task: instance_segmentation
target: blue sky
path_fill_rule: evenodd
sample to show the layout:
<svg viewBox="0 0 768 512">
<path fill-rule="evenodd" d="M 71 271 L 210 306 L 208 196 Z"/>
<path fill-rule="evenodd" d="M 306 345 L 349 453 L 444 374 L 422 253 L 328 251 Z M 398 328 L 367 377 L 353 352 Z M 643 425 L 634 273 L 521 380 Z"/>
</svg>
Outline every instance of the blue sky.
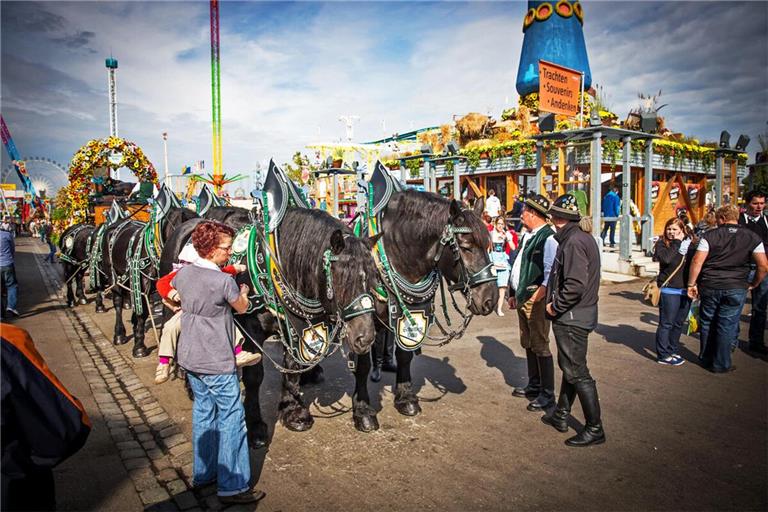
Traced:
<svg viewBox="0 0 768 512">
<path fill-rule="evenodd" d="M 346 134 L 338 115 L 357 114 L 355 140 L 364 141 L 419 127 L 450 123 L 453 117 L 475 111 L 497 116 L 506 105 L 516 104 L 515 80 L 520 52 L 525 2 L 222 2 L 221 11 L 223 163 L 226 172 L 246 172 L 273 156 L 281 163 L 310 142 L 338 140 Z M 163 168 L 161 132 L 168 131 L 169 166 L 172 173 L 198 159 L 211 168 L 209 2 L 1 2 L 0 29 L 2 40 L 2 113 L 23 156 L 49 157 L 66 164 L 85 141 L 108 135 L 105 58 L 111 53 L 118 59 L 119 133 L 142 147 L 161 173 Z M 766 131 L 768 107 L 768 2 L 596 2 L 584 0 L 585 34 L 593 81 L 604 86 L 614 111 L 622 117 L 638 104 L 637 93 L 662 91 L 663 114 L 672 130 L 714 141 L 722 129 L 751 135 L 750 154 L 758 149 L 757 134 Z M 2 169 L 10 163 L 3 151 Z"/>
</svg>

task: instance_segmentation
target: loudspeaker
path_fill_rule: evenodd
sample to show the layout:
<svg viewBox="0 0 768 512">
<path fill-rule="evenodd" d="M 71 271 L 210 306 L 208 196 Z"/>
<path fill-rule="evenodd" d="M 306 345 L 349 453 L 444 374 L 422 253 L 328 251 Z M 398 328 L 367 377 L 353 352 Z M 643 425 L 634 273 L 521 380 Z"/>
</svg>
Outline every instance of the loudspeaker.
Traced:
<svg viewBox="0 0 768 512">
<path fill-rule="evenodd" d="M 538 125 L 540 132 L 553 132 L 555 128 L 555 114 L 551 113 L 540 113 L 538 121 Z"/>
<path fill-rule="evenodd" d="M 720 138 L 719 147 L 724 149 L 730 147 L 730 134 L 728 131 L 724 130 L 721 133 Z"/>
<path fill-rule="evenodd" d="M 739 138 L 736 144 L 735 149 L 737 151 L 744 151 L 748 145 L 750 141 L 750 137 L 746 135 L 742 134 Z"/>
<path fill-rule="evenodd" d="M 653 133 L 657 131 L 658 125 L 658 119 L 656 113 L 640 113 L 640 121 L 641 131 L 648 133 Z"/>
</svg>

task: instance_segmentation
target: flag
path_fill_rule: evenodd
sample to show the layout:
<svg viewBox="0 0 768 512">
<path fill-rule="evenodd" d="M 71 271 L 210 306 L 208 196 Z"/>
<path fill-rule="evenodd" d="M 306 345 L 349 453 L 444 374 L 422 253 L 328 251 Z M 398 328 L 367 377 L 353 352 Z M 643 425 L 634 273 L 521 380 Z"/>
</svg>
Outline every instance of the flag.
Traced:
<svg viewBox="0 0 768 512">
<path fill-rule="evenodd" d="M 183 166 L 182 169 L 182 175 L 190 174 L 191 172 L 191 167 L 189 166 Z"/>
</svg>

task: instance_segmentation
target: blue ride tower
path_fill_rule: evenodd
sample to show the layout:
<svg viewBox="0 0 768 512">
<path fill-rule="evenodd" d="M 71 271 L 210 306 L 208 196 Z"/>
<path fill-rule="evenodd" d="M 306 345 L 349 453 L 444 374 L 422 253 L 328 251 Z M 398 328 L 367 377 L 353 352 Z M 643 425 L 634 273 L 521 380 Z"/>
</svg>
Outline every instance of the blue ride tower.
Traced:
<svg viewBox="0 0 768 512">
<path fill-rule="evenodd" d="M 565 67 L 584 72 L 584 87 L 586 91 L 591 85 L 591 75 L 583 32 L 583 11 L 579 1 L 561 0 L 557 2 L 551 1 L 529 0 L 528 7 L 523 26 L 524 37 L 516 84 L 516 88 L 521 98 L 539 90 L 539 77 L 538 60 L 545 60 Z"/>
</svg>

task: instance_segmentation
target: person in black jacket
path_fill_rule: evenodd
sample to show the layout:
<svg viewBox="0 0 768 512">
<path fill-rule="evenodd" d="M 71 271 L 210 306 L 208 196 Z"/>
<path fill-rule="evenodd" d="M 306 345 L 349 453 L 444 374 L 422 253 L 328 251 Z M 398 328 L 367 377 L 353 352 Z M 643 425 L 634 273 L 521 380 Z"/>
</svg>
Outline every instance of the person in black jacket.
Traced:
<svg viewBox="0 0 768 512">
<path fill-rule="evenodd" d="M 597 326 L 597 306 L 600 281 L 600 254 L 596 240 L 589 234 L 582 230 L 579 223 L 580 215 L 575 197 L 567 194 L 557 198 L 548 211 L 557 230 L 555 238 L 559 244 L 548 282 L 546 311 L 551 320 L 558 350 L 558 364 L 563 374 L 558 402 L 554 414 L 542 416 L 542 421 L 561 432 L 568 432 L 567 419 L 577 394 L 585 416 L 585 428 L 575 436 L 564 441 L 567 446 L 580 447 L 603 443 L 605 439 L 596 384 L 589 371 L 586 359 L 589 333 Z"/>
<path fill-rule="evenodd" d="M 654 249 L 654 260 L 659 262 L 659 273 L 656 281 L 661 290 L 659 305 L 659 323 L 656 334 L 656 342 L 657 362 L 664 365 L 679 366 L 684 364 L 684 359 L 677 354 L 683 324 L 686 320 L 690 309 L 691 300 L 687 295 L 686 285 L 690 261 L 687 257 L 687 253 L 692 240 L 690 230 L 683 220 L 679 218 L 670 218 L 665 225 L 664 235 L 657 243 Z"/>
<path fill-rule="evenodd" d="M 763 279 L 758 286 L 751 290 L 751 315 L 749 331 L 749 350 L 755 352 L 763 354 L 768 353 L 764 339 L 768 306 L 768 279 Z M 739 225 L 743 226 L 758 235 L 763 242 L 764 247 L 768 246 L 768 218 L 765 214 L 766 193 L 761 190 L 752 190 L 745 195 L 746 211 L 739 216 Z M 755 270 L 754 265 L 748 280 L 753 279 Z"/>
<path fill-rule="evenodd" d="M 2 420 L 2 511 L 31 510 L 56 510 L 53 468 L 83 447 L 91 429 L 91 423 L 81 403 L 73 397 L 50 370 L 41 355 L 37 351 L 28 333 L 22 329 L 8 324 L 0 324 L 2 335 Z"/>
</svg>

